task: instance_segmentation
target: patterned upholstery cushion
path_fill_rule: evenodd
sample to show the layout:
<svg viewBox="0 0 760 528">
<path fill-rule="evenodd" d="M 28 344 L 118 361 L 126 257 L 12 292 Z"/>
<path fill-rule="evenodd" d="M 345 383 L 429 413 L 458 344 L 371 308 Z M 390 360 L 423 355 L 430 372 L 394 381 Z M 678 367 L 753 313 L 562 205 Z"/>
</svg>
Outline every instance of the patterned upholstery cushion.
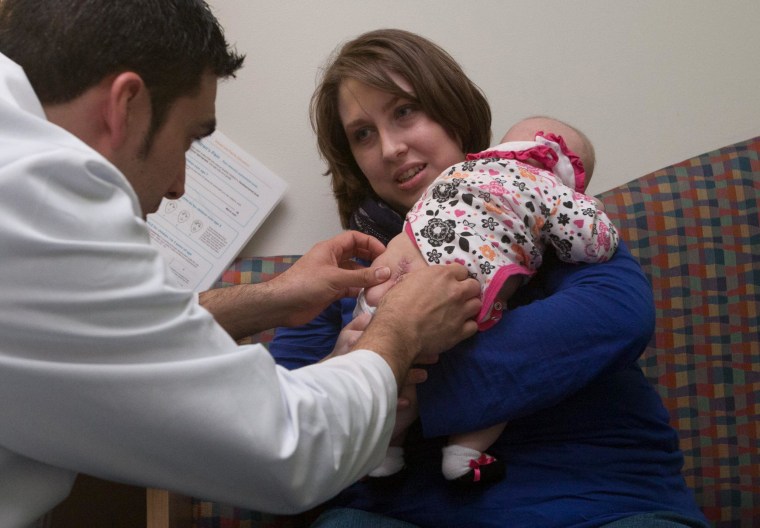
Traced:
<svg viewBox="0 0 760 528">
<path fill-rule="evenodd" d="M 227 287 L 237 285 L 264 282 L 273 278 L 285 271 L 298 259 L 301 255 L 285 255 L 261 258 L 237 258 L 223 274 L 214 287 Z M 240 344 L 257 343 L 268 344 L 274 336 L 274 329 L 262 332 L 239 341 Z"/>
<path fill-rule="evenodd" d="M 671 414 L 672 425 L 679 431 L 685 458 L 684 474 L 705 514 L 719 527 L 760 526 L 760 160 L 760 137 L 711 152 L 650 174 L 600 195 L 608 212 L 652 282 L 658 319 L 655 335 L 641 361 L 647 375 L 656 384 Z"/>
<path fill-rule="evenodd" d="M 706 514 L 718 528 L 760 526 L 760 160 L 760 137 L 711 152 L 660 170 L 599 195 L 653 284 L 657 315 L 656 332 L 641 361 L 647 375 L 658 387 L 680 436 L 685 456 L 684 475 Z M 288 528 L 300 525 L 298 517 L 279 517 L 242 510 L 207 501 L 194 500 L 194 523 L 197 528 Z M 237 260 L 222 277 L 219 286 L 265 281 L 288 268 L 298 256 L 285 256 Z M 272 333 L 265 333 L 246 340 L 269 342 Z"/>
</svg>

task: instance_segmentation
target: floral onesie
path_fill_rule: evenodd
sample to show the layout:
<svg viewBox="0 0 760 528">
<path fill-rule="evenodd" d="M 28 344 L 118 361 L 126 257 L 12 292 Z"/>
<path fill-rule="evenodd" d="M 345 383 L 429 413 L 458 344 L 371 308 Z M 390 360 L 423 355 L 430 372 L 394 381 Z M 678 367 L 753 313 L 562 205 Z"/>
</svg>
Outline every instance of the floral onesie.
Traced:
<svg viewBox="0 0 760 528">
<path fill-rule="evenodd" d="M 617 231 L 605 213 L 599 210 L 595 201 L 581 192 L 584 188 L 585 174 L 578 159 L 565 145 L 561 137 L 539 133 L 535 142 L 509 142 L 480 153 L 468 155 L 467 160 L 454 166 L 436 179 L 407 214 L 404 229 L 429 263 L 440 264 L 458 263 L 467 267 L 470 275 L 481 282 L 483 308 L 478 317 L 479 329 L 487 329 L 500 319 L 503 306 L 495 301 L 498 292 L 508 277 L 518 274 L 529 278 L 540 266 L 547 243 L 553 246 L 559 258 L 567 262 L 604 262 L 614 254 L 618 243 Z M 539 169 L 528 161 L 544 166 Z"/>
</svg>

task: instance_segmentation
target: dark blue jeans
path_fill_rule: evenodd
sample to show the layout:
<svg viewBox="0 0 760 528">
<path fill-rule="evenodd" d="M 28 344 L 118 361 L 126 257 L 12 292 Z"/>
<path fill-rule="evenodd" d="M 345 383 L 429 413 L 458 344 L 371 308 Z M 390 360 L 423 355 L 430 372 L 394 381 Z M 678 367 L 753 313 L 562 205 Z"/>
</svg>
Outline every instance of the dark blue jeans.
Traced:
<svg viewBox="0 0 760 528">
<path fill-rule="evenodd" d="M 406 522 L 377 514 L 360 510 L 349 508 L 339 508 L 326 511 L 320 515 L 310 528 L 417 528 L 417 526 Z"/>
<path fill-rule="evenodd" d="M 667 512 L 655 512 L 653 513 L 642 514 L 622 519 L 605 525 L 600 528 L 709 528 L 709 525 L 701 521 L 688 518 L 675 514 Z"/>
<path fill-rule="evenodd" d="M 348 508 L 340 508 L 326 511 L 312 524 L 310 528 L 418 528 L 409 523 L 369 512 Z M 602 528 L 710 528 L 702 522 L 666 512 L 658 512 L 637 515 L 632 517 L 625 518 L 603 526 Z"/>
</svg>

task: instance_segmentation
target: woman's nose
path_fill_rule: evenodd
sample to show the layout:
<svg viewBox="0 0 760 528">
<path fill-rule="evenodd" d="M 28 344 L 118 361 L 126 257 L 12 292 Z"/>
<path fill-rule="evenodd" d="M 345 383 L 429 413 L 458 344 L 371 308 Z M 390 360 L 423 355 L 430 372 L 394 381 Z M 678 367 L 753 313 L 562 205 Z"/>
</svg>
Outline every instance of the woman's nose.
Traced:
<svg viewBox="0 0 760 528">
<path fill-rule="evenodd" d="M 395 131 L 386 131 L 385 133 L 381 133 L 381 144 L 383 157 L 387 159 L 394 159 L 405 153 L 409 149 L 402 133 Z"/>
</svg>

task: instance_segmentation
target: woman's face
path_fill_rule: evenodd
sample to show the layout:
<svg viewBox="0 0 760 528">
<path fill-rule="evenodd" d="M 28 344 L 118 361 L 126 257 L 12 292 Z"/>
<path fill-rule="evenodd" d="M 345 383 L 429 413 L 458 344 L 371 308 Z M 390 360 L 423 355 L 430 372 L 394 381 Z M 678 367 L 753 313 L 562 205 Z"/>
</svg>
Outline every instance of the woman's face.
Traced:
<svg viewBox="0 0 760 528">
<path fill-rule="evenodd" d="M 439 123 L 433 120 L 413 101 L 377 89 L 349 78 L 341 84 L 339 90 L 339 114 L 355 160 L 369 182 L 375 193 L 400 213 L 405 214 L 437 176 L 450 166 L 463 160 L 464 154 L 458 140 L 450 136 Z M 391 75 L 394 81 L 405 91 L 411 93 L 411 87 L 402 77 Z"/>
</svg>

